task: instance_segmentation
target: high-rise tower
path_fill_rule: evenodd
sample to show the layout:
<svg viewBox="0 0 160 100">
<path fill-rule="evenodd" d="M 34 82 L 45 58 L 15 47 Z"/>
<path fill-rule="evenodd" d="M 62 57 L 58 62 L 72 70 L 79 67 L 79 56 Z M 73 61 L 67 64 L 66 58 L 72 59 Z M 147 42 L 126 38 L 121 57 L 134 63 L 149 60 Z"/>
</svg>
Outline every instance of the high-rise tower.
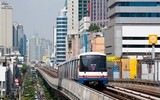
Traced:
<svg viewBox="0 0 160 100">
<path fill-rule="evenodd" d="M 103 27 L 107 25 L 107 0 L 90 0 L 90 11 L 91 23 L 94 24 L 98 25 L 99 27 Z"/>
<path fill-rule="evenodd" d="M 13 20 L 12 15 L 12 7 L 10 6 L 6 3 L 1 3 L 0 1 L 0 28 L 1 26 L 0 31 L 0 47 L 3 55 L 4 54 L 8 54 L 12 52 L 13 42 L 13 33 L 12 35 L 13 28 L 12 23 L 13 25 L 12 20 Z"/>
<path fill-rule="evenodd" d="M 67 3 L 67 16 L 68 20 L 67 21 L 68 23 L 67 27 L 68 25 L 67 32 L 66 47 L 66 55 L 67 59 L 77 55 L 79 54 L 79 21 L 85 16 L 87 16 L 88 9 L 87 11 L 88 4 L 90 0 L 68 0 Z"/>
<path fill-rule="evenodd" d="M 56 37 L 56 57 L 55 55 L 56 59 L 56 64 L 59 64 L 65 61 L 66 59 L 66 43 L 67 29 L 67 18 L 66 14 L 67 12 L 67 8 L 65 7 L 60 11 L 60 15 L 57 17 L 56 21 L 57 20 L 56 26 L 55 30 L 56 28 L 55 32 L 57 33 L 54 33 Z"/>
</svg>

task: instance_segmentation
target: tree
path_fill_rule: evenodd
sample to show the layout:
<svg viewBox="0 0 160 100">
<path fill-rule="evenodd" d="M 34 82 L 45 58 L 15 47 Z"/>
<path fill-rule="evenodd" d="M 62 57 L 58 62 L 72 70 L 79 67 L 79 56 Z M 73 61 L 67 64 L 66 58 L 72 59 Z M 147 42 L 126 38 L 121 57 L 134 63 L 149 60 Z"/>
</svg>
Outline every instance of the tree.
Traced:
<svg viewBox="0 0 160 100">
<path fill-rule="evenodd" d="M 100 31 L 100 27 L 95 24 L 92 24 L 88 27 L 90 28 L 86 31 L 91 32 L 99 32 Z"/>
<path fill-rule="evenodd" d="M 26 64 L 25 63 L 21 69 L 22 74 L 23 72 L 23 75 L 26 73 L 28 68 Z"/>
</svg>

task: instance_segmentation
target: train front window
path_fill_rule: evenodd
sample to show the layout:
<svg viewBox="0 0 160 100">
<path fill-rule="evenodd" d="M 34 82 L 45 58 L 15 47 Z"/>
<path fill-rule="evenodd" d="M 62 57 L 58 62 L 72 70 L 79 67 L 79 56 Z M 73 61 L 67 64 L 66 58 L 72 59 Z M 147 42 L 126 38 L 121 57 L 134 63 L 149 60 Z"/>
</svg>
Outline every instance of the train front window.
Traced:
<svg viewBox="0 0 160 100">
<path fill-rule="evenodd" d="M 88 71 L 92 72 L 97 71 L 101 72 L 102 71 L 106 71 L 106 57 L 104 56 L 92 55 L 88 55 L 90 56 L 81 56 L 80 59 L 80 71 Z"/>
</svg>

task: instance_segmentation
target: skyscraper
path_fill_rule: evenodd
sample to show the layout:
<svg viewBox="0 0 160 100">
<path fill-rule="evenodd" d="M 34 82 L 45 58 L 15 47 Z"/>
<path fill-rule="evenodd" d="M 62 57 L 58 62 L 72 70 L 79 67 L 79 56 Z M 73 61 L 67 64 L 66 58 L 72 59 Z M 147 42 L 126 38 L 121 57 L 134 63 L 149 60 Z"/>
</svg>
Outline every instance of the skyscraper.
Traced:
<svg viewBox="0 0 160 100">
<path fill-rule="evenodd" d="M 67 15 L 66 17 L 67 10 L 65 6 L 60 12 L 60 14 L 57 18 L 56 29 L 56 63 L 58 64 L 64 62 L 66 59 L 66 43 L 67 29 Z"/>
<path fill-rule="evenodd" d="M 20 44 L 21 46 L 20 42 L 21 44 L 21 37 L 22 39 L 24 35 L 24 31 L 23 26 L 22 24 L 18 24 L 17 28 L 18 36 L 18 46 L 20 49 Z"/>
<path fill-rule="evenodd" d="M 12 19 L 13 21 L 12 14 L 12 7 L 10 6 L 6 3 L 1 3 L 0 1 L 0 28 L 1 26 L 0 31 L 0 47 L 2 51 L 2 54 L 8 54 L 12 52 L 13 42 L 13 37 L 12 30 L 13 32 Z"/>
<path fill-rule="evenodd" d="M 79 0 L 78 5 L 78 13 L 79 11 L 78 16 L 78 17 L 79 22 L 82 18 L 87 16 L 88 12 L 88 3 L 91 1 L 89 0 Z"/>
<path fill-rule="evenodd" d="M 17 29 L 18 23 L 13 23 L 13 51 L 18 50 L 18 30 Z"/>
<path fill-rule="evenodd" d="M 42 61 L 43 56 L 50 58 L 52 51 L 53 47 L 52 49 L 53 45 L 52 47 L 52 42 L 49 40 L 43 38 L 39 38 L 38 34 L 35 35 L 30 37 L 32 38 L 29 39 L 29 53 L 28 57 L 29 55 L 29 60 L 32 61 Z"/>
<path fill-rule="evenodd" d="M 107 24 L 107 0 L 90 0 L 90 11 L 91 23 L 94 24 L 98 25 L 100 27 L 106 26 Z"/>
<path fill-rule="evenodd" d="M 106 50 L 106 54 L 108 55 L 125 56 L 125 55 L 129 56 L 133 56 L 138 57 L 142 56 L 142 57 L 151 52 L 152 48 L 152 47 L 148 42 L 148 38 L 149 34 L 157 34 L 159 38 L 160 36 L 160 1 L 154 0 L 118 0 L 114 1 L 112 0 L 108 0 L 108 29 L 106 34 L 105 35 L 106 40 L 105 44 Z M 158 42 L 155 47 L 155 51 L 158 55 L 160 52 L 160 43 Z"/>
<path fill-rule="evenodd" d="M 87 16 L 87 12 L 88 12 L 87 8 L 88 2 L 91 0 L 68 0 L 67 3 L 67 16 L 68 20 L 67 21 L 68 23 L 67 27 L 68 25 L 67 32 L 66 51 L 66 55 L 67 59 L 68 59 L 79 54 L 79 31 L 78 33 L 79 29 L 79 21 L 85 16 Z"/>
<path fill-rule="evenodd" d="M 21 55 L 26 56 L 26 35 L 24 33 L 23 25 L 22 24 L 18 24 L 17 28 L 18 38 L 18 49 Z"/>
<path fill-rule="evenodd" d="M 31 38 L 29 40 L 29 60 L 32 61 L 41 61 L 40 54 L 40 40 L 38 36 L 38 34 L 34 35 L 36 36 L 31 36 Z"/>
</svg>

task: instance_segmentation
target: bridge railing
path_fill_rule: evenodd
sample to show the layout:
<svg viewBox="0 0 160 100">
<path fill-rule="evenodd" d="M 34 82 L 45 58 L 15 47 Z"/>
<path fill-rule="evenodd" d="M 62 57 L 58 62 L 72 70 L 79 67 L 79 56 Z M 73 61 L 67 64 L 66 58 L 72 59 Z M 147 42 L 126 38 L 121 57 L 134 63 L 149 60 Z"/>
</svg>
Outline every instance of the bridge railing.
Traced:
<svg viewBox="0 0 160 100">
<path fill-rule="evenodd" d="M 47 82 L 51 87 L 59 91 L 65 95 L 72 100 L 110 100 L 114 99 L 114 100 L 116 99 L 112 97 L 103 93 L 97 91 L 82 85 L 74 81 L 66 79 L 54 78 L 53 78 L 49 76 L 45 73 L 42 70 L 38 69 L 39 72 L 42 76 Z"/>
</svg>

